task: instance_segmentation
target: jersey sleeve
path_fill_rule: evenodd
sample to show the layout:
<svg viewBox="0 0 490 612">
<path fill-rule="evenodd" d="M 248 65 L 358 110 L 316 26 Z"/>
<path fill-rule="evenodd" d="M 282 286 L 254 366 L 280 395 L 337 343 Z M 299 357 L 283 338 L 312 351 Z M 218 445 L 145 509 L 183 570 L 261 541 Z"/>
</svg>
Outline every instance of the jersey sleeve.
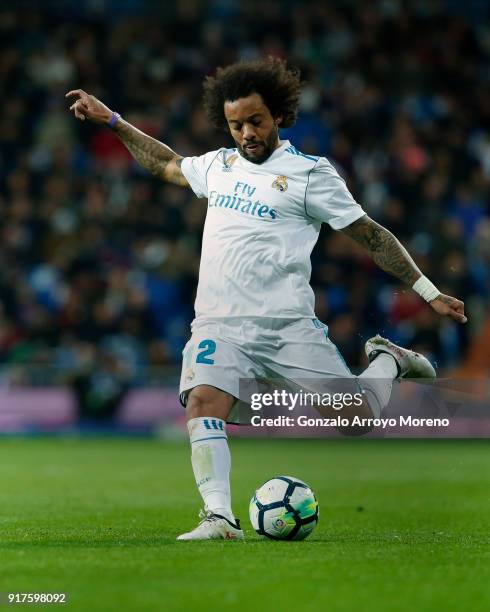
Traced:
<svg viewBox="0 0 490 612">
<path fill-rule="evenodd" d="M 187 157 L 183 158 L 181 166 L 181 170 L 188 182 L 197 197 L 208 197 L 207 176 L 209 169 L 213 162 L 221 151 L 222 150 L 211 151 L 201 156 Z"/>
<path fill-rule="evenodd" d="M 305 210 L 309 216 L 326 223 L 336 230 L 343 229 L 364 215 L 365 211 L 354 199 L 343 180 L 333 166 L 325 158 L 320 158 L 315 167 L 311 170 L 305 194 Z"/>
</svg>

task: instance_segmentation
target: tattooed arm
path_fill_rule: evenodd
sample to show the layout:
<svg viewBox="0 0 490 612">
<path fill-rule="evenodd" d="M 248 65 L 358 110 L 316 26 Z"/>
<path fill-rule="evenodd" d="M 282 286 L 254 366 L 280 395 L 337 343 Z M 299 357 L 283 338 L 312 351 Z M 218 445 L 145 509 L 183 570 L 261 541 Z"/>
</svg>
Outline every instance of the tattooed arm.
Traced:
<svg viewBox="0 0 490 612">
<path fill-rule="evenodd" d="M 163 180 L 184 187 L 190 187 L 181 170 L 182 156 L 175 153 L 172 149 L 136 128 L 120 117 L 113 129 L 118 136 L 136 160 L 153 175 Z M 79 96 L 70 108 L 74 113 L 76 118 L 82 121 L 88 119 L 96 123 L 108 125 L 113 114 L 111 110 L 96 98 L 80 89 L 67 92 L 66 97 Z"/>
<path fill-rule="evenodd" d="M 385 228 L 374 221 L 369 216 L 365 215 L 341 231 L 353 239 L 359 244 L 368 250 L 374 262 L 385 271 L 392 274 L 398 278 L 411 286 L 422 276 L 422 273 L 408 253 L 395 236 Z"/>
<path fill-rule="evenodd" d="M 415 282 L 421 277 L 422 273 L 406 250 L 394 235 L 381 225 L 372 220 L 369 216 L 365 215 L 341 231 L 366 249 L 370 254 L 373 260 L 380 268 L 396 277 L 412 287 Z M 458 322 L 465 323 L 467 319 L 464 313 L 464 304 L 460 300 L 440 293 L 436 298 L 429 302 L 432 308 L 440 314 L 449 316 Z"/>
<path fill-rule="evenodd" d="M 174 151 L 167 146 L 153 138 L 145 134 L 120 117 L 113 130 L 119 137 L 139 164 L 146 168 L 153 175 L 165 181 L 170 182 L 185 187 L 190 187 L 181 170 L 182 156 L 177 155 Z"/>
</svg>

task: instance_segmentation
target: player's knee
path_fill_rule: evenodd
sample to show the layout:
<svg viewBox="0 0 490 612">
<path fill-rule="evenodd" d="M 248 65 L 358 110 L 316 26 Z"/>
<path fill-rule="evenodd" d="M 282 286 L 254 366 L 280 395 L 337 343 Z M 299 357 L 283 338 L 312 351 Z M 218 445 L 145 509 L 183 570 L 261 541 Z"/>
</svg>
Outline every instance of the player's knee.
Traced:
<svg viewBox="0 0 490 612">
<path fill-rule="evenodd" d="M 202 387 L 196 387 L 190 391 L 187 402 L 186 408 L 186 412 L 189 418 L 194 418 L 206 416 L 213 416 L 209 413 L 215 403 L 215 395 L 207 389 Z"/>
<path fill-rule="evenodd" d="M 220 418 L 226 420 L 234 401 L 232 396 L 222 391 L 210 386 L 200 385 L 191 390 L 188 397 L 186 408 L 187 419 L 210 416 Z"/>
</svg>

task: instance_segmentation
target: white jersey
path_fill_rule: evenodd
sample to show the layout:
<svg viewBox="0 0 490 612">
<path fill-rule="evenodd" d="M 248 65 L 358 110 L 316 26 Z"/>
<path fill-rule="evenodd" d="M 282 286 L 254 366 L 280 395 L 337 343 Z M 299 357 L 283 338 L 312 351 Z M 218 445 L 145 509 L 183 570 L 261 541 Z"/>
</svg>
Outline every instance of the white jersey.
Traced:
<svg viewBox="0 0 490 612">
<path fill-rule="evenodd" d="M 317 241 L 322 221 L 338 231 L 366 214 L 349 192 L 344 181 L 327 159 L 303 154 L 293 147 L 289 141 L 284 141 L 265 162 L 258 164 L 250 163 L 234 149 L 220 149 L 198 157 L 183 158 L 181 169 L 196 196 L 208 198 L 208 209 L 204 229 L 198 288 L 195 306 L 197 320 L 229 317 L 314 318 L 314 295 L 309 283 L 311 272 L 311 252 Z"/>
</svg>

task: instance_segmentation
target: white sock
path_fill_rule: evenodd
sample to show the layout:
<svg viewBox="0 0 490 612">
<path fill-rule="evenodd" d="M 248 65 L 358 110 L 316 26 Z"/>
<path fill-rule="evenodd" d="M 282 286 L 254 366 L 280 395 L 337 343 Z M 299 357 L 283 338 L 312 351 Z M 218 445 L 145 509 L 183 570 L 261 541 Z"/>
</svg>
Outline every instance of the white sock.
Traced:
<svg viewBox="0 0 490 612">
<path fill-rule="evenodd" d="M 189 420 L 187 424 L 190 438 L 192 454 L 191 459 L 195 478 L 198 489 L 204 501 L 205 508 L 214 513 L 222 515 L 234 522 L 235 521 L 231 506 L 230 479 L 231 459 L 226 432 L 226 423 L 221 419 L 213 417 L 200 417 Z"/>
<path fill-rule="evenodd" d="M 397 377 L 398 373 L 397 365 L 395 359 L 390 354 L 384 353 L 380 353 L 370 364 L 368 367 L 358 378 L 361 387 L 367 396 L 374 418 L 379 418 L 383 410 L 389 402 L 392 390 L 393 380 Z"/>
</svg>

